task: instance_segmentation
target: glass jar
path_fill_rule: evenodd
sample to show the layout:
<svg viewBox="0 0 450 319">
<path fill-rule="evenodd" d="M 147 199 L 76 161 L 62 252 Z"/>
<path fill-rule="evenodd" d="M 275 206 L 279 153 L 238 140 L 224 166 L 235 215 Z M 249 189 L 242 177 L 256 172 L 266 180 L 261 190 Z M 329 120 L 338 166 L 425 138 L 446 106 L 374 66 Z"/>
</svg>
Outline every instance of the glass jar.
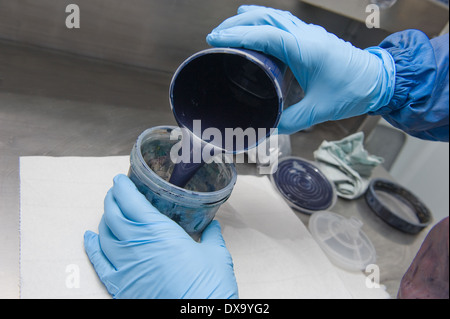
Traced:
<svg viewBox="0 0 450 319">
<path fill-rule="evenodd" d="M 171 138 L 171 132 L 179 128 L 171 126 L 158 126 L 146 130 L 138 138 L 130 154 L 130 167 L 128 175 L 140 191 L 149 201 L 155 207 L 161 212 L 176 222 L 192 237 L 197 241 L 207 225 L 213 220 L 218 209 L 230 196 L 237 178 L 236 170 L 233 164 L 212 162 L 201 167 L 183 189 L 168 182 L 175 165 L 170 156 L 170 152 L 176 143 L 182 143 L 178 138 Z M 180 136 L 174 133 L 172 136 Z"/>
</svg>

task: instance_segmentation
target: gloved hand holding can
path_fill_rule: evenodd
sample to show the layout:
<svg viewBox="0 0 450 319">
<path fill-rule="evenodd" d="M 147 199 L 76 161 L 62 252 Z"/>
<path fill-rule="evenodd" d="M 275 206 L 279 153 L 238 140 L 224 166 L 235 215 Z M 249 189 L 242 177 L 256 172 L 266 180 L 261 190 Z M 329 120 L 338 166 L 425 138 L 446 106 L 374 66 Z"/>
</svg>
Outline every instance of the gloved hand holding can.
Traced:
<svg viewBox="0 0 450 319">
<path fill-rule="evenodd" d="M 305 93 L 304 99 L 284 111 L 278 128 L 280 134 L 290 134 L 322 122 L 341 119 L 376 111 L 389 103 L 394 93 L 395 83 L 395 64 L 391 55 L 382 48 L 374 47 L 362 50 L 328 32 L 322 27 L 305 23 L 288 12 L 257 6 L 240 6 L 237 15 L 226 20 L 211 32 L 207 37 L 207 42 L 211 45 L 221 47 L 241 47 L 263 52 L 279 59 L 289 66 Z"/>
</svg>

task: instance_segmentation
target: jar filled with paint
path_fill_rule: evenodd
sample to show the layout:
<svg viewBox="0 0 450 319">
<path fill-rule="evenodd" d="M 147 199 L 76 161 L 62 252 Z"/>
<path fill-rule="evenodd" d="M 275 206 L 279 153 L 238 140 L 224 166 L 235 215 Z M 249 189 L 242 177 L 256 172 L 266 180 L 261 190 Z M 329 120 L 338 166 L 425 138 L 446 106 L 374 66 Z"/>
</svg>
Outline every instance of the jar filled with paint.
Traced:
<svg viewBox="0 0 450 319">
<path fill-rule="evenodd" d="M 192 237 L 197 240 L 206 226 L 213 220 L 218 209 L 230 196 L 236 181 L 237 175 L 234 165 L 222 162 L 203 163 L 184 187 L 179 187 L 169 182 L 171 175 L 176 164 L 169 154 L 178 147 L 177 143 L 181 143 L 181 139 L 175 137 L 174 130 L 180 129 L 172 126 L 158 126 L 146 130 L 138 138 L 130 153 L 130 167 L 128 175 L 141 193 L 145 195 L 149 202 L 161 212 L 176 222 Z"/>
</svg>

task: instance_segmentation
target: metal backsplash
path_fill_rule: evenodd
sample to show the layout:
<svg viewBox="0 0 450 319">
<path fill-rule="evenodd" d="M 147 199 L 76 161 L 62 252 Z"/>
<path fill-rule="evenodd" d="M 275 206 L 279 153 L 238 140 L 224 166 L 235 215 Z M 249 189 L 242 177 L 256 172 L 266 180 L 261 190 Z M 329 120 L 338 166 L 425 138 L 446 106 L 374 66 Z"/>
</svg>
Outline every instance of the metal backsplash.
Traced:
<svg viewBox="0 0 450 319">
<path fill-rule="evenodd" d="M 235 14 L 238 6 L 247 2 L 235 0 L 62 0 L 24 0 L 18 1 L 0 0 L 0 39 L 52 49 L 78 55 L 149 69 L 172 73 L 185 58 L 198 51 L 208 47 L 205 37 L 212 29 L 225 19 Z M 296 0 L 256 0 L 251 3 L 290 11 L 295 15 L 307 22 L 321 25 L 329 31 L 361 48 L 378 44 L 389 33 L 379 29 L 367 29 L 364 24 L 348 18 Z M 76 3 L 80 9 L 80 29 L 68 29 L 64 23 L 68 14 L 64 11 L 69 3 Z M 360 128 L 365 122 L 365 117 L 360 117 L 340 122 L 345 133 L 351 133 Z"/>
</svg>

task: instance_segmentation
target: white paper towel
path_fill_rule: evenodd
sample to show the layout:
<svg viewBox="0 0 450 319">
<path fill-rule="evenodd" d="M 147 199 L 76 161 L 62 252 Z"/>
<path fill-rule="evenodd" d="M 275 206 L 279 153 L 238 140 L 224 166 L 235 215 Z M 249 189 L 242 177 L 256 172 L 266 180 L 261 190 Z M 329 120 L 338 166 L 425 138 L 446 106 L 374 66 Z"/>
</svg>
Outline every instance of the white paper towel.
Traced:
<svg viewBox="0 0 450 319">
<path fill-rule="evenodd" d="M 109 298 L 107 291 L 99 280 L 84 251 L 83 235 L 86 230 L 96 231 L 103 211 L 103 200 L 107 191 L 112 185 L 112 178 L 119 173 L 127 173 L 129 165 L 129 156 L 114 157 L 21 157 L 20 162 L 21 209 L 20 214 L 20 256 L 21 298 Z M 273 188 L 267 177 L 239 176 L 234 190 L 228 202 L 216 214 L 221 224 L 226 244 L 233 258 L 240 298 L 389 298 L 385 290 L 365 287 L 365 276 L 361 273 L 349 273 L 341 271 L 331 264 L 302 223 Z"/>
</svg>

